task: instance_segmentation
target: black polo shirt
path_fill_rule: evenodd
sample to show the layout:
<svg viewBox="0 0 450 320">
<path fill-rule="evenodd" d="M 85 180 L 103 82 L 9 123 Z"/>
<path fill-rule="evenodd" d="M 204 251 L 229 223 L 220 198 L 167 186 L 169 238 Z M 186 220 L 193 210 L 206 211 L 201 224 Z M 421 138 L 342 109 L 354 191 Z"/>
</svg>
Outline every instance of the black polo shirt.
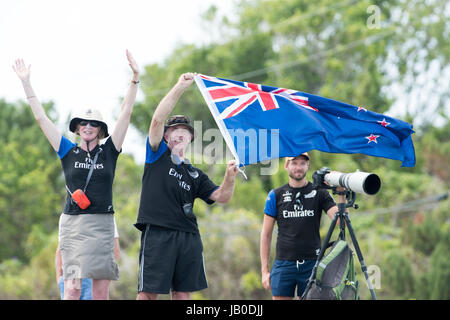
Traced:
<svg viewBox="0 0 450 320">
<path fill-rule="evenodd" d="M 320 251 L 321 243 L 319 230 L 322 211 L 327 211 L 332 207 L 336 205 L 332 197 L 326 189 L 314 189 L 312 184 L 309 181 L 306 186 L 301 188 L 292 188 L 287 184 L 279 188 L 270 191 L 267 198 L 264 212 L 268 215 L 276 219 L 278 226 L 277 248 L 276 259 L 281 260 L 292 260 L 315 259 Z"/>
<path fill-rule="evenodd" d="M 116 149 L 110 136 L 103 145 L 98 145 L 90 151 L 90 155 L 76 144 L 62 136 L 58 152 L 61 162 L 65 178 L 65 182 L 70 191 L 73 192 L 78 189 L 84 190 L 88 173 L 94 159 L 95 154 L 100 151 L 90 182 L 86 190 L 86 194 L 91 203 L 89 207 L 83 210 L 72 200 L 68 192 L 67 197 L 63 212 L 67 214 L 75 214 L 88 213 L 92 214 L 109 213 L 114 213 L 113 206 L 112 188 L 118 156 L 120 153 Z"/>
<path fill-rule="evenodd" d="M 135 225 L 139 230 L 143 230 L 146 224 L 156 225 L 161 227 L 188 232 L 198 233 L 198 227 L 195 215 L 186 215 L 183 209 L 183 205 L 190 203 L 193 205 L 196 198 L 200 198 L 208 204 L 215 203 L 208 198 L 218 187 L 209 179 L 207 175 L 200 170 L 187 163 L 175 164 L 171 157 L 171 152 L 166 143 L 162 140 L 156 152 L 152 150 L 147 137 L 146 146 L 146 159 L 143 177 L 139 211 L 137 221 Z"/>
</svg>

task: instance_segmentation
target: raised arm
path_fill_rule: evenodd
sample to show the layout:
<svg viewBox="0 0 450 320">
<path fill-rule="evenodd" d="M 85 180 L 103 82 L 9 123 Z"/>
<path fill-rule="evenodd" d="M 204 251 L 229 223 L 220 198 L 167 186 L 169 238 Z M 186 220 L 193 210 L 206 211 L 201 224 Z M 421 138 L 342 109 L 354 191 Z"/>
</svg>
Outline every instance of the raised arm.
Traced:
<svg viewBox="0 0 450 320">
<path fill-rule="evenodd" d="M 133 71 L 133 75 L 126 95 L 122 103 L 121 107 L 121 111 L 119 115 L 117 123 L 111 136 L 112 141 L 119 152 L 122 147 L 125 136 L 129 126 L 130 120 L 136 97 L 138 88 L 139 78 L 139 68 L 137 64 L 131 54 L 127 49 L 126 54 L 130 67 Z"/>
<path fill-rule="evenodd" d="M 183 92 L 188 87 L 193 83 L 196 73 L 185 73 L 180 76 L 178 81 L 175 85 L 169 92 L 161 101 L 157 107 L 152 118 L 151 124 L 149 130 L 149 142 L 152 149 L 155 150 L 158 148 L 164 134 L 164 123 L 167 118 L 172 111 Z"/>
<path fill-rule="evenodd" d="M 55 151 L 58 152 L 61 139 L 62 135 L 52 121 L 47 116 L 44 109 L 36 95 L 31 85 L 30 78 L 30 74 L 31 64 L 27 67 L 23 59 L 17 59 L 13 65 L 13 69 L 21 81 L 29 104 L 32 110 L 33 114 L 35 118 L 39 124 L 43 132 L 52 146 Z"/>
</svg>

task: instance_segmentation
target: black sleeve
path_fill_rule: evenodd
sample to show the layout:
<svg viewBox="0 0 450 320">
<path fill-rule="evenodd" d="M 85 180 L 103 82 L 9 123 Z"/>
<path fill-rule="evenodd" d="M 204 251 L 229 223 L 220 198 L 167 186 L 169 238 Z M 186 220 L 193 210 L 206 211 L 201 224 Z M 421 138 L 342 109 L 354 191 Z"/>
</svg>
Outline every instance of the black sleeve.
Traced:
<svg viewBox="0 0 450 320">
<path fill-rule="evenodd" d="M 215 183 L 211 181 L 207 175 L 200 170 L 198 170 L 199 174 L 198 180 L 197 191 L 196 197 L 200 198 L 208 204 L 213 204 L 214 202 L 213 200 L 209 199 L 209 198 L 214 191 L 220 187 L 215 184 Z"/>
<path fill-rule="evenodd" d="M 117 159 L 119 155 L 122 151 L 122 149 L 119 151 L 118 152 L 112 140 L 111 136 L 110 135 L 107 139 L 107 140 L 103 146 L 101 147 L 105 148 L 105 151 L 107 151 L 109 155 L 110 154 L 115 158 Z"/>
<path fill-rule="evenodd" d="M 323 189 L 319 189 L 321 194 L 321 198 L 320 196 L 321 201 L 320 204 L 322 208 L 325 213 L 331 208 L 334 206 L 336 206 L 336 204 L 333 198 L 327 190 Z"/>
</svg>

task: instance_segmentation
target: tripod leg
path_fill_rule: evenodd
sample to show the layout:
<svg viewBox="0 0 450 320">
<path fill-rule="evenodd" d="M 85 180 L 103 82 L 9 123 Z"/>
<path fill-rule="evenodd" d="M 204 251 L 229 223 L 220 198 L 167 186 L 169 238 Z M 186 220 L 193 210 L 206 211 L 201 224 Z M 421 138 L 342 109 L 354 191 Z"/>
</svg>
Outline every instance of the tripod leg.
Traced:
<svg viewBox="0 0 450 320">
<path fill-rule="evenodd" d="M 376 296 L 372 284 L 369 279 L 367 271 L 367 268 L 364 261 L 361 250 L 358 243 L 352 226 L 349 218 L 347 214 L 344 214 L 343 216 L 345 220 L 348 229 L 354 246 L 356 252 L 363 272 L 366 280 L 373 300 L 376 300 Z"/>
<path fill-rule="evenodd" d="M 316 276 L 317 268 L 319 264 L 321 259 L 323 258 L 325 251 L 327 248 L 338 219 L 340 215 L 339 211 L 338 213 L 336 213 L 332 221 L 326 236 L 323 244 L 320 251 L 316 262 L 314 266 L 306 287 L 300 299 L 300 300 L 304 300 L 305 299 L 307 294 L 311 287 Z"/>
</svg>

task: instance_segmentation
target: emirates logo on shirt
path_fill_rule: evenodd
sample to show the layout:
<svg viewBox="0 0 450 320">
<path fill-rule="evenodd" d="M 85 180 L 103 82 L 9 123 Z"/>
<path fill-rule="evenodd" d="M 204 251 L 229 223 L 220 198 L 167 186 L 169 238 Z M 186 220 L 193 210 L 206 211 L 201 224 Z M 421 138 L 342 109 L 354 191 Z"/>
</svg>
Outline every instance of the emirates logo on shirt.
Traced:
<svg viewBox="0 0 450 320">
<path fill-rule="evenodd" d="M 75 161 L 74 164 L 74 168 L 79 169 L 90 169 L 92 165 L 93 161 L 91 158 L 87 157 L 86 157 L 84 162 Z M 102 163 L 96 163 L 94 166 L 94 170 L 97 169 L 104 169 L 104 164 Z"/>
<path fill-rule="evenodd" d="M 294 209 L 294 211 L 284 210 L 283 211 L 283 218 L 291 218 L 308 217 L 313 217 L 314 215 L 314 210 L 298 210 Z"/>
<path fill-rule="evenodd" d="M 190 191 L 191 187 L 189 184 L 182 180 L 183 175 L 182 174 L 177 172 L 175 169 L 171 168 L 170 167 L 168 174 L 169 172 L 169 176 L 172 176 L 178 179 L 179 186 L 185 190 L 188 191 Z"/>
</svg>

